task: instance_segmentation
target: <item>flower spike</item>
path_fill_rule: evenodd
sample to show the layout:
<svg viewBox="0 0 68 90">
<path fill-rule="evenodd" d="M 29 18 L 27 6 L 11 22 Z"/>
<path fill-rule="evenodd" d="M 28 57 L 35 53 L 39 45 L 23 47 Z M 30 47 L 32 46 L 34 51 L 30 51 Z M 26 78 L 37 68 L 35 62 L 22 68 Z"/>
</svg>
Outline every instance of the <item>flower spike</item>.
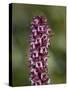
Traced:
<svg viewBox="0 0 68 90">
<path fill-rule="evenodd" d="M 31 36 L 30 41 L 30 55 L 29 62 L 30 66 L 29 64 L 30 68 L 30 80 L 32 85 L 45 85 L 50 83 L 50 80 L 48 74 L 48 61 L 47 63 L 48 57 L 48 49 L 50 45 L 50 36 L 52 35 L 52 31 L 48 24 L 47 18 L 45 18 L 41 16 L 37 16 L 35 17 L 34 17 L 31 23 L 31 28 L 30 26 L 31 31 L 31 35 L 29 36 Z"/>
</svg>

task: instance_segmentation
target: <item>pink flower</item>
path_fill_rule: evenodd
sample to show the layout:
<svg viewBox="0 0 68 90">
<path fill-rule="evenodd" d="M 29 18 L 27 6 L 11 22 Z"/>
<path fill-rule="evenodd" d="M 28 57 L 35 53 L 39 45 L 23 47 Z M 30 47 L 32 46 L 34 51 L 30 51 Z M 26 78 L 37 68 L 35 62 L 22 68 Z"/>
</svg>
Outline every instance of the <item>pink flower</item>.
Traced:
<svg viewBox="0 0 68 90">
<path fill-rule="evenodd" d="M 47 63 L 48 55 L 48 49 L 50 45 L 50 37 L 49 37 L 52 31 L 51 30 L 48 24 L 47 20 L 48 19 L 41 16 L 37 16 L 35 17 L 34 17 L 31 23 L 31 27 L 29 28 L 31 28 L 31 32 L 30 45 L 30 56 L 29 60 L 30 64 L 29 67 L 30 65 L 30 80 L 32 85 L 43 85 L 51 83 L 50 82 L 50 80 L 48 74 L 48 61 Z"/>
</svg>

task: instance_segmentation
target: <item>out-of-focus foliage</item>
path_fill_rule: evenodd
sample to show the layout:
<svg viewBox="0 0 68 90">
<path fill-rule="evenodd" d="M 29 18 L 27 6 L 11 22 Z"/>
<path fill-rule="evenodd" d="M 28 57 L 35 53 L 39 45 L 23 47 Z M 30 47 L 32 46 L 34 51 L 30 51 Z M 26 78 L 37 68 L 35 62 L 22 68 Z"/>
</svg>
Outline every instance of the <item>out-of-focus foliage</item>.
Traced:
<svg viewBox="0 0 68 90">
<path fill-rule="evenodd" d="M 13 82 L 13 86 L 19 86 L 30 85 L 29 78 L 29 69 L 28 65 L 29 51 L 29 39 L 30 31 L 31 33 L 29 26 L 30 28 L 30 22 L 31 22 L 33 17 L 37 15 L 37 16 L 39 15 L 43 15 L 41 16 L 47 17 L 48 21 L 49 24 L 55 34 L 54 35 L 51 40 L 51 46 L 49 48 L 48 66 L 49 75 L 51 80 L 51 84 L 55 84 L 64 83 L 66 82 L 66 39 L 65 41 L 66 37 L 65 35 L 66 33 L 66 7 L 62 6 L 57 6 L 37 5 L 20 4 L 12 4 L 12 66 L 13 64 L 12 68 Z"/>
</svg>

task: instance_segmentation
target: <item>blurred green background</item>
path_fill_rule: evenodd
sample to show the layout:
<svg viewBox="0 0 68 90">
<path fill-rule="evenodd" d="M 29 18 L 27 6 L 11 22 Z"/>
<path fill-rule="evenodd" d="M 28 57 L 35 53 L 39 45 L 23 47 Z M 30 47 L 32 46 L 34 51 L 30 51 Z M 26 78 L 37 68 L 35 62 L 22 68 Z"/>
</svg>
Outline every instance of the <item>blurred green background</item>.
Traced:
<svg viewBox="0 0 68 90">
<path fill-rule="evenodd" d="M 48 22 L 54 33 L 55 33 L 51 40 L 51 46 L 49 48 L 48 66 L 48 70 L 51 81 L 51 84 L 58 84 L 65 83 L 66 81 L 66 7 L 62 6 L 53 6 L 47 5 L 49 6 L 45 5 L 38 5 L 22 4 L 12 4 L 12 71 L 13 79 L 12 77 L 13 81 L 12 79 L 13 86 L 26 86 L 30 85 L 29 78 L 29 69 L 28 65 L 29 51 L 29 38 L 30 32 L 31 32 L 29 27 L 33 17 L 37 15 L 37 16 L 40 15 L 45 17 L 46 16 L 48 20 Z"/>
</svg>

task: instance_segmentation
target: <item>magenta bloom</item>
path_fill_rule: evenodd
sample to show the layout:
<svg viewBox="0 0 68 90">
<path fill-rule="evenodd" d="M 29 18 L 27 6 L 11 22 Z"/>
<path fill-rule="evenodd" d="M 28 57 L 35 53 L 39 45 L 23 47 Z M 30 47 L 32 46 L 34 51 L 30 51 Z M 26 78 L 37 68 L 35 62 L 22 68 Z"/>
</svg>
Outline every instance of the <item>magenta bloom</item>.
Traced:
<svg viewBox="0 0 68 90">
<path fill-rule="evenodd" d="M 31 30 L 30 45 L 30 56 L 29 60 L 30 66 L 30 80 L 32 85 L 45 85 L 50 83 L 50 80 L 48 74 L 48 61 L 47 63 L 48 57 L 48 48 L 50 44 L 50 40 L 51 28 L 50 29 L 47 21 L 47 18 L 45 18 L 41 16 L 37 16 L 35 17 L 34 17 L 31 23 Z"/>
</svg>

